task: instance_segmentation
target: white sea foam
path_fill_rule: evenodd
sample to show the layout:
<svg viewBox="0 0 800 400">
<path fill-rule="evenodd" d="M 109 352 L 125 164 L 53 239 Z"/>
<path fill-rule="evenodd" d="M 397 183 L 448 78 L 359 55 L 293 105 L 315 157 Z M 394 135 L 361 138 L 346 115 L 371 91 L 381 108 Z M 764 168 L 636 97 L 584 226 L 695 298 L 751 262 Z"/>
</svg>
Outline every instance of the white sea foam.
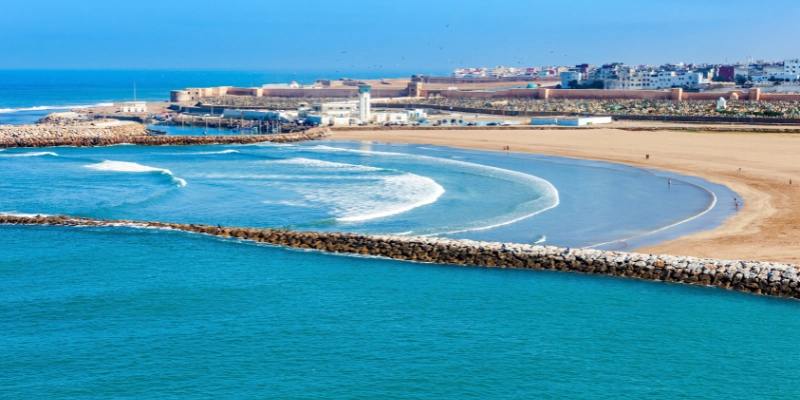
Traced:
<svg viewBox="0 0 800 400">
<path fill-rule="evenodd" d="M 0 113 L 11 113 L 29 111 L 59 110 L 66 110 L 78 108 L 87 108 L 104 107 L 108 107 L 113 106 L 113 103 L 97 103 L 99 104 L 87 105 L 78 105 L 56 106 L 52 105 L 28 107 L 16 108 L 0 108 Z"/>
<path fill-rule="evenodd" d="M 184 153 L 182 154 L 193 155 L 211 155 L 226 154 L 239 153 L 239 151 L 230 149 L 226 150 L 216 151 L 196 152 Z"/>
<path fill-rule="evenodd" d="M 165 174 L 170 176 L 177 185 L 181 187 L 186 186 L 186 181 L 175 176 L 170 170 L 166 169 L 152 167 L 130 162 L 106 160 L 98 164 L 86 165 L 85 167 L 93 170 L 100 171 L 128 172 L 131 173 L 145 173 L 149 172 Z"/>
<path fill-rule="evenodd" d="M 327 191 L 321 194 L 325 197 L 319 197 L 315 194 L 310 194 L 305 197 L 313 201 L 332 201 L 336 203 L 335 211 L 342 215 L 336 219 L 343 222 L 358 222 L 381 218 L 406 212 L 435 202 L 445 193 L 445 189 L 431 178 L 406 173 L 406 174 L 384 177 L 373 184 L 369 185 L 369 189 L 355 194 L 351 190 Z"/>
<path fill-rule="evenodd" d="M 360 222 L 400 214 L 437 201 L 445 191 L 443 187 L 430 178 L 414 174 L 368 166 L 304 158 L 291 158 L 279 160 L 260 161 L 256 164 L 279 165 L 299 168 L 291 174 L 280 176 L 260 176 L 266 179 L 273 178 L 281 181 L 281 188 L 288 189 L 303 196 L 303 203 L 294 203 L 298 205 L 323 207 L 331 212 L 340 222 Z M 315 180 L 311 183 L 302 181 L 309 179 Z"/>
<path fill-rule="evenodd" d="M 56 157 L 59 155 L 53 152 L 27 152 L 29 153 L 25 153 L 5 154 L 1 156 L 4 157 L 31 157 L 48 156 L 52 156 Z"/>
<path fill-rule="evenodd" d="M 351 164 L 304 158 L 290 158 L 287 159 L 263 161 L 259 161 L 256 163 L 269 164 L 296 165 L 302 167 L 332 170 L 339 172 L 351 171 L 355 172 L 368 171 L 378 171 L 382 169 L 368 166 Z"/>
<path fill-rule="evenodd" d="M 0 215 L 14 216 L 17 217 L 34 218 L 38 216 L 45 217 L 51 216 L 47 214 L 39 214 L 21 213 L 13 211 L 9 211 L 11 212 L 0 212 Z"/>
<path fill-rule="evenodd" d="M 475 231 L 486 230 L 515 223 L 527 219 L 558 206 L 560 202 L 558 190 L 548 181 L 532 175 L 505 169 L 457 160 L 403 153 L 350 149 L 346 149 L 322 145 L 307 147 L 306 149 L 327 152 L 333 151 L 340 152 L 350 152 L 367 155 L 379 155 L 383 156 L 424 159 L 429 162 L 452 165 L 462 168 L 468 168 L 474 170 L 483 175 L 498 179 L 502 179 L 530 187 L 539 197 L 518 205 L 511 212 L 492 218 L 443 227 L 434 231 L 424 233 L 430 236 L 454 234 Z"/>
</svg>

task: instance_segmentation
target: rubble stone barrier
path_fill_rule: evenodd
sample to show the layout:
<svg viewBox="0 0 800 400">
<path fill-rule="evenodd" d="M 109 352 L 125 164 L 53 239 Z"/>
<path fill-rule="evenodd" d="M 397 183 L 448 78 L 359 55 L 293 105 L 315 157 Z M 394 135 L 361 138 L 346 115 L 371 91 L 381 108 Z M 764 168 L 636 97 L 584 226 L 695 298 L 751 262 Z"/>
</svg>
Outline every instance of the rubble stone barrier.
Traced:
<svg viewBox="0 0 800 400">
<path fill-rule="evenodd" d="M 127 124 L 118 126 L 104 127 L 73 127 L 51 126 L 27 126 L 4 128 L 0 128 L 0 148 L 24 148 L 69 146 L 82 147 L 105 146 L 125 143 L 144 146 L 177 145 L 247 144 L 264 142 L 285 143 L 318 140 L 330 134 L 329 128 L 313 128 L 302 132 L 279 134 L 260 135 L 200 136 L 151 136 L 143 125 L 137 124 Z"/>
<path fill-rule="evenodd" d="M 338 253 L 363 255 L 429 263 L 540 270 L 552 270 L 635 278 L 647 280 L 702 285 L 779 297 L 800 298 L 799 277 L 800 269 L 797 265 L 766 262 L 710 259 L 680 256 L 629 253 L 588 249 L 574 249 L 522 244 L 472 241 L 441 238 L 318 232 L 299 232 L 287 230 L 222 227 L 198 224 L 185 224 L 120 220 L 102 220 L 61 216 L 25 216 L 4 214 L 0 216 L 0 225 L 85 226 L 108 227 L 122 226 L 165 229 L 205 234 L 225 238 L 233 238 L 281 246 Z"/>
</svg>

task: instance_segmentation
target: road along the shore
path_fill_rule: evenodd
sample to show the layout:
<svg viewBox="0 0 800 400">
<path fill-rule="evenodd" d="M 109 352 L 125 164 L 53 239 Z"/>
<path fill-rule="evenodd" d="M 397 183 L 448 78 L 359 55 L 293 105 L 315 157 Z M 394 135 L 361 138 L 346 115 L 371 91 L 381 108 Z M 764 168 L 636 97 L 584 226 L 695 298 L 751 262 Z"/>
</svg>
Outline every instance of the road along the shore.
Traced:
<svg viewBox="0 0 800 400">
<path fill-rule="evenodd" d="M 800 266 L 767 262 L 737 261 L 579 249 L 568 249 L 548 246 L 446 239 L 442 238 L 315 232 L 227 227 L 196 224 L 184 224 L 122 220 L 102 220 L 61 216 L 26 216 L 2 214 L 0 218 L 0 225 L 72 226 L 154 228 L 190 232 L 226 238 L 232 238 L 289 247 L 339 253 L 373 256 L 428 263 L 540 270 L 553 270 L 636 278 L 647 280 L 703 285 L 778 297 L 800 298 Z"/>
</svg>

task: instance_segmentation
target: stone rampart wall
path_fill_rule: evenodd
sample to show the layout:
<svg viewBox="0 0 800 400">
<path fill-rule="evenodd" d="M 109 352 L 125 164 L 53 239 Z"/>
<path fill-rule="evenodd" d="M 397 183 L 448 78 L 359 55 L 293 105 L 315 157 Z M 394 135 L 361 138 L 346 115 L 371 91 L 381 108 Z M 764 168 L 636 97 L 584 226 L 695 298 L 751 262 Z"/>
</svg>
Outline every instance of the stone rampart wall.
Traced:
<svg viewBox="0 0 800 400">
<path fill-rule="evenodd" d="M 637 278 L 641 279 L 722 287 L 726 289 L 780 297 L 800 298 L 800 266 L 767 262 L 722 260 L 675 256 L 629 253 L 582 249 L 569 249 L 544 246 L 420 237 L 307 232 L 263 229 L 218 227 L 206 225 L 182 224 L 120 220 L 98 220 L 60 216 L 24 216 L 0 215 L 0 224 L 74 226 L 125 226 L 170 229 L 212 235 L 225 238 L 235 238 L 283 246 L 331 252 L 376 256 L 402 260 L 446 264 L 541 270 L 553 270 Z"/>
</svg>

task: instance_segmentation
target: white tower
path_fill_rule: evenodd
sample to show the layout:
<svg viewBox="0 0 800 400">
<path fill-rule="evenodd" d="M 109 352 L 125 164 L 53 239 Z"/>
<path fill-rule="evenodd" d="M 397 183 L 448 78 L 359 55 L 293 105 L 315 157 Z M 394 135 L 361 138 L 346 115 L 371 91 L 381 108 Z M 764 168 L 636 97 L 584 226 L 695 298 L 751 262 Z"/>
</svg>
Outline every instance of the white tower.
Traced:
<svg viewBox="0 0 800 400">
<path fill-rule="evenodd" d="M 369 122 L 371 119 L 371 85 L 359 85 L 358 89 L 359 103 L 359 119 L 363 122 Z"/>
</svg>

